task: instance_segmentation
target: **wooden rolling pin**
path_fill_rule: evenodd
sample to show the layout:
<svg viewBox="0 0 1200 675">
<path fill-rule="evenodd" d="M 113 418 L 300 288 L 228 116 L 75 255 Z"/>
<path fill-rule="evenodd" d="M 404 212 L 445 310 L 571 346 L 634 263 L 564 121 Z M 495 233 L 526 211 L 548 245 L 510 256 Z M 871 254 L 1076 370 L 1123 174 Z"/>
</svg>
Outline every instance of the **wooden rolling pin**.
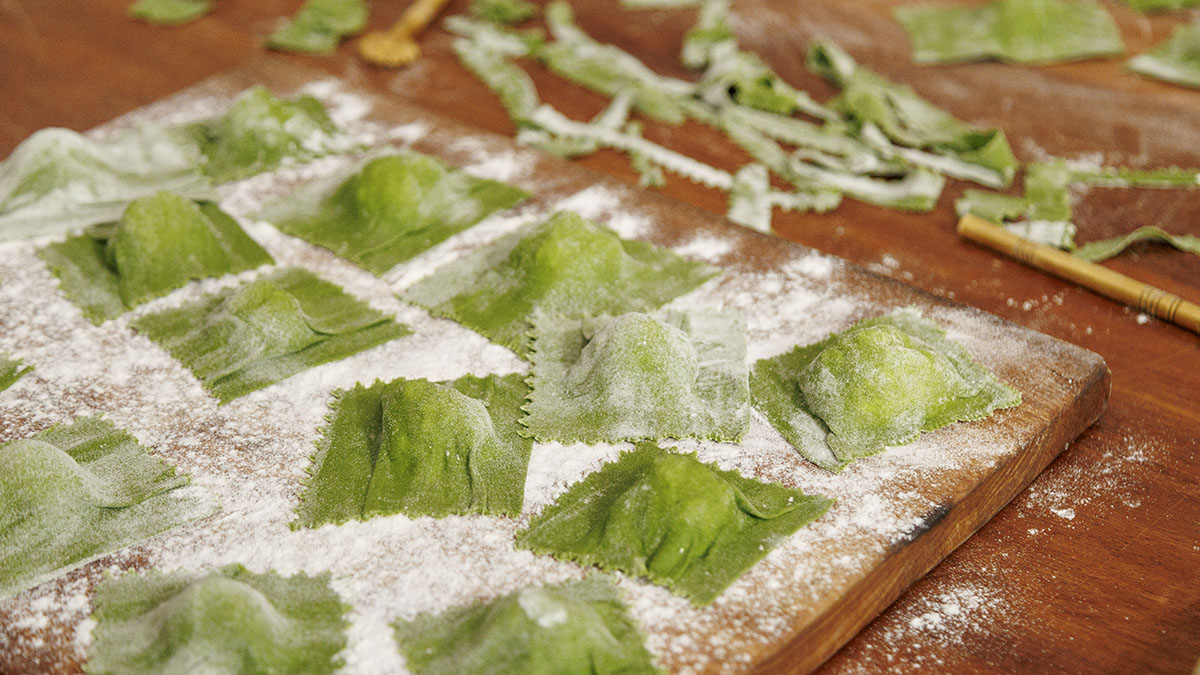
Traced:
<svg viewBox="0 0 1200 675">
<path fill-rule="evenodd" d="M 960 236 L 1015 258 L 1024 263 L 1076 283 L 1108 297 L 1200 334 L 1200 305 L 1186 301 L 1178 296 L 1055 248 L 1033 242 L 972 214 L 966 214 L 960 219 L 957 230 Z"/>
</svg>

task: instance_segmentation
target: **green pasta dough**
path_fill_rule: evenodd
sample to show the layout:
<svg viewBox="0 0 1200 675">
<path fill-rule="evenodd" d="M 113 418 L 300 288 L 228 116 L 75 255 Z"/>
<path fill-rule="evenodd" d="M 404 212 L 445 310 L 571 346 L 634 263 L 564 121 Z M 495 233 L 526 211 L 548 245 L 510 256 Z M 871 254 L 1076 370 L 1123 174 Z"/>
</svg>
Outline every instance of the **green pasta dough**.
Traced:
<svg viewBox="0 0 1200 675">
<path fill-rule="evenodd" d="M 33 366 L 23 366 L 21 359 L 12 358 L 7 352 L 0 351 L 0 392 L 10 387 L 18 380 L 25 375 L 33 370 Z"/>
<path fill-rule="evenodd" d="M 224 116 L 190 125 L 184 129 L 192 137 L 206 160 L 200 168 L 216 182 L 232 181 L 276 168 L 286 159 L 305 160 L 335 151 L 345 145 L 341 133 L 320 102 L 312 96 L 304 95 L 291 100 L 277 98 L 264 87 L 256 86 L 238 95 Z"/>
<path fill-rule="evenodd" d="M 700 263 L 690 262 L 672 252 L 641 241 L 620 239 L 614 232 L 594 224 L 571 212 L 558 212 L 542 224 L 529 226 L 443 267 L 410 288 L 401 298 L 429 309 L 435 315 L 451 318 L 524 356 L 528 350 L 528 321 L 535 307 L 571 318 L 652 310 L 693 289 L 720 273 L 719 269 Z"/>
<path fill-rule="evenodd" d="M 1092 262 L 1099 262 L 1116 256 L 1135 243 L 1143 241 L 1153 241 L 1163 243 L 1182 251 L 1200 255 L 1200 236 L 1186 234 L 1174 235 L 1154 226 L 1143 226 L 1127 234 L 1107 239 L 1088 242 L 1074 250 L 1072 254 Z"/>
<path fill-rule="evenodd" d="M 517 24 L 532 18 L 539 12 L 539 6 L 526 0 L 472 0 L 470 7 L 471 14 L 479 19 L 500 24 Z"/>
<path fill-rule="evenodd" d="M 1044 63 L 1070 61 L 1124 53 L 1124 46 L 1115 23 L 1104 8 L 1091 0 L 1000 0 L 981 6 L 909 6 L 896 8 L 895 14 L 908 33 L 914 48 L 914 60 L 919 63 L 947 63 L 995 59 L 1012 62 Z"/>
<path fill-rule="evenodd" d="M 290 20 L 267 39 L 267 46 L 279 50 L 299 52 L 328 52 L 334 50 L 342 39 L 360 33 L 366 25 L 368 17 L 368 8 L 365 0 L 307 0 Z"/>
<path fill-rule="evenodd" d="M 407 328 L 304 269 L 288 268 L 188 304 L 139 317 L 130 325 L 161 346 L 199 378 L 206 389 L 224 403 L 318 365 L 340 359 L 412 332 Z"/>
<path fill-rule="evenodd" d="M 644 577 L 702 606 L 711 603 L 734 581 L 789 535 L 826 512 L 833 500 L 774 484 L 762 483 L 699 461 L 693 454 L 674 454 L 645 441 L 568 490 L 517 534 L 516 546 L 563 559 Z"/>
<path fill-rule="evenodd" d="M 83 311 L 85 317 L 98 324 L 195 280 L 238 272 L 275 262 L 236 222 L 212 203 L 197 204 L 168 191 L 132 201 L 119 222 L 93 228 L 86 233 L 39 249 L 38 253 L 58 279 L 64 294 Z"/>
<path fill-rule="evenodd" d="M 93 599 L 94 641 L 89 649 L 86 672 L 95 675 L 222 673 L 332 673 L 344 664 L 337 654 L 346 647 L 348 622 L 344 615 L 350 609 L 329 586 L 329 575 L 284 577 L 275 573 L 255 574 L 236 564 L 205 573 L 130 573 L 100 582 Z"/>
<path fill-rule="evenodd" d="M 182 25 L 198 19 L 212 11 L 213 7 L 213 0 L 138 0 L 129 7 L 128 12 L 131 17 L 151 23 L 172 26 Z"/>
<path fill-rule="evenodd" d="M 955 422 L 982 419 L 997 409 L 1018 406 L 1022 396 L 972 359 L 962 346 L 948 339 L 943 330 L 912 309 L 903 309 L 884 316 L 864 320 L 821 341 L 756 363 L 750 377 L 753 405 L 805 458 L 834 473 L 857 458 L 881 452 L 885 447 L 910 443 L 923 431 L 931 431 Z"/>
<path fill-rule="evenodd" d="M 177 134 L 159 127 L 140 127 L 96 140 L 70 130 L 54 128 L 42 129 L 23 141 L 0 166 L 0 241 L 60 235 L 94 224 L 116 221 L 130 201 L 166 190 L 194 199 L 215 199 L 216 192 L 196 168 L 202 159 L 194 144 Z"/>
<path fill-rule="evenodd" d="M 518 434 L 518 420 L 528 389 L 521 375 L 477 377 L 469 375 L 446 384 L 404 379 L 336 392 L 328 422 L 318 446 L 293 527 L 311 527 L 400 513 L 413 517 L 476 513 L 515 516 L 520 513 L 532 442 Z"/>
<path fill-rule="evenodd" d="M 205 501 L 191 494 L 181 494 L 175 491 L 188 483 L 188 476 L 177 474 L 174 467 L 150 455 L 131 435 L 100 418 L 80 418 L 69 424 L 62 424 L 27 438 L 0 445 L 0 592 L 0 598 L 13 595 L 96 558 L 207 514 L 211 509 Z"/>
<path fill-rule="evenodd" d="M 614 442 L 639 439 L 698 438 L 728 441 L 740 440 L 749 426 L 749 395 L 747 382 L 745 328 L 740 316 L 728 311 L 668 312 L 660 316 L 634 312 L 618 316 L 570 320 L 555 315 L 535 314 L 533 364 L 531 382 L 533 389 L 523 422 L 528 433 L 540 441 L 583 442 Z"/>
<path fill-rule="evenodd" d="M 595 675 L 660 673 L 644 645 L 644 637 L 622 601 L 618 588 L 599 574 L 584 579 L 553 586 L 530 586 L 485 604 L 454 608 L 438 615 L 422 614 L 411 620 L 394 622 L 395 637 L 406 660 L 407 668 L 418 675 L 448 674 L 465 675 L 502 674 L 536 675 L 583 674 Z"/>
<path fill-rule="evenodd" d="M 1143 75 L 1195 88 L 1200 88 L 1200 19 L 1189 24 L 1177 26 L 1168 40 L 1148 52 L 1134 57 L 1127 63 L 1130 69 Z"/>
<path fill-rule="evenodd" d="M 809 69 L 842 89 L 842 94 L 828 105 L 846 115 L 859 125 L 873 125 L 894 142 L 908 147 L 922 148 L 992 170 L 998 174 L 1003 185 L 1008 185 L 1019 166 L 1001 129 L 978 129 L 965 124 L 917 95 L 911 87 L 894 82 L 858 64 L 845 52 L 831 42 L 818 40 L 810 44 L 808 56 Z"/>
<path fill-rule="evenodd" d="M 475 224 L 492 213 L 511 207 L 529 196 L 524 190 L 498 182 L 476 178 L 448 167 L 431 157 L 415 153 L 404 153 L 372 159 L 347 179 L 314 183 L 265 209 L 260 217 L 275 224 L 283 231 L 330 250 L 379 275 Z"/>
</svg>

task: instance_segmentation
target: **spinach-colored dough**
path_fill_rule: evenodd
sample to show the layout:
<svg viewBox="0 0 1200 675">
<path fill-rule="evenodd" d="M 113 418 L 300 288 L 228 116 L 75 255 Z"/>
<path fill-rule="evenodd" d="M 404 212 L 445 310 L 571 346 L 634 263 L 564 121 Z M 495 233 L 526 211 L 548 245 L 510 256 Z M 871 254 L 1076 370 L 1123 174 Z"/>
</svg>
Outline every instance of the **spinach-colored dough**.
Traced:
<svg viewBox="0 0 1200 675">
<path fill-rule="evenodd" d="M 412 332 L 407 328 L 304 269 L 288 267 L 251 282 L 206 297 L 192 303 L 143 316 L 130 323 L 187 367 L 222 404 L 318 365 L 340 359 Z"/>
<path fill-rule="evenodd" d="M 290 100 L 277 98 L 264 87 L 256 86 L 239 95 L 225 114 L 218 118 L 189 125 L 185 130 L 192 136 L 206 160 L 200 169 L 216 182 L 232 181 L 276 168 L 286 159 L 305 160 L 337 150 L 339 146 L 341 133 L 320 102 L 312 96 L 304 95 Z"/>
<path fill-rule="evenodd" d="M 902 309 L 883 316 L 862 321 L 815 344 L 800 347 L 776 357 L 758 361 L 751 372 L 750 385 L 753 404 L 802 455 L 822 468 L 836 472 L 857 458 L 878 453 L 888 446 L 910 443 L 922 432 L 934 430 L 956 421 L 978 420 L 997 409 L 1017 406 L 1022 398 L 1019 392 L 998 380 L 990 371 L 973 361 L 962 346 L 948 339 L 942 329 L 912 309 Z"/>
<path fill-rule="evenodd" d="M 23 366 L 21 359 L 12 358 L 7 352 L 0 351 L 0 391 L 7 389 L 23 376 L 34 369 L 33 366 Z"/>
<path fill-rule="evenodd" d="M 86 233 L 39 249 L 38 253 L 58 279 L 63 293 L 94 323 L 99 324 L 141 304 L 185 285 L 190 281 L 238 272 L 274 262 L 267 252 L 249 237 L 232 218 L 210 202 L 198 204 L 167 191 L 131 202 L 118 223 L 93 228 Z"/>
<path fill-rule="evenodd" d="M 272 34 L 266 41 L 267 46 L 279 50 L 299 52 L 328 52 L 334 50 L 342 39 L 360 33 L 367 24 L 368 10 L 365 0 L 306 0 L 291 20 Z"/>
<path fill-rule="evenodd" d="M 429 309 L 435 315 L 451 318 L 524 356 L 528 350 L 528 321 L 535 307 L 571 318 L 652 310 L 693 289 L 720 273 L 720 269 L 691 261 L 646 242 L 620 239 L 614 232 L 594 224 L 571 212 L 558 212 L 542 224 L 529 226 L 443 267 L 410 288 L 401 298 Z"/>
<path fill-rule="evenodd" d="M 571 320 L 551 315 L 535 314 L 531 382 L 533 389 L 523 424 L 538 441 L 585 442 L 615 442 L 627 440 L 671 438 L 700 438 L 727 441 L 738 441 L 749 427 L 749 394 L 747 381 L 745 329 L 741 316 L 730 312 L 670 312 L 657 316 L 634 312 L 618 316 Z"/>
<path fill-rule="evenodd" d="M 158 458 L 151 456 L 131 435 L 100 418 L 80 418 L 69 424 L 59 425 L 30 437 L 0 445 L 0 574 L 0 598 L 11 596 L 91 560 L 207 514 L 208 504 L 193 495 L 181 496 L 174 490 L 187 484 L 189 479 Z"/>
<path fill-rule="evenodd" d="M 327 426 L 319 442 L 293 527 L 310 527 L 402 513 L 412 517 L 475 513 L 516 516 L 521 510 L 532 442 L 520 436 L 518 421 L 528 388 L 520 374 L 504 376 L 466 377 L 445 384 L 403 379 L 336 392 Z"/>
<path fill-rule="evenodd" d="M 693 454 L 674 454 L 645 441 L 571 488 L 516 534 L 518 548 L 646 578 L 690 599 L 696 605 L 707 605 L 717 598 L 729 585 L 789 535 L 823 514 L 833 501 L 774 484 L 762 483 L 699 461 Z"/>
<path fill-rule="evenodd" d="M 1119 254 L 1132 244 L 1142 241 L 1155 241 L 1167 244 L 1183 251 L 1200 255 L 1200 236 L 1185 234 L 1175 236 L 1155 226 L 1143 226 L 1127 234 L 1107 239 L 1090 242 L 1079 247 L 1071 253 L 1091 262 L 1103 261 Z"/>
<path fill-rule="evenodd" d="M 1186 86 L 1200 88 L 1200 19 L 1190 24 L 1177 26 L 1168 40 L 1155 48 L 1130 60 L 1128 65 L 1131 70 L 1140 74 Z"/>
<path fill-rule="evenodd" d="M 202 159 L 194 144 L 180 135 L 158 127 L 141 127 L 96 140 L 69 130 L 53 128 L 40 130 L 22 142 L 0 166 L 0 241 L 60 235 L 94 224 L 118 220 L 130 200 L 168 190 L 192 199 L 215 199 L 216 192 L 196 168 Z"/>
<path fill-rule="evenodd" d="M 1123 0 L 1123 2 L 1136 10 L 1144 13 L 1183 9 L 1187 8 L 1200 6 L 1200 0 Z"/>
<path fill-rule="evenodd" d="M 372 159 L 348 178 L 315 183 L 266 208 L 260 217 L 275 224 L 283 231 L 330 250 L 379 275 L 475 224 L 492 213 L 511 207 L 529 196 L 524 190 L 495 181 L 480 179 L 450 168 L 431 157 L 415 153 L 404 153 Z"/>
<path fill-rule="evenodd" d="M 470 7 L 471 14 L 479 19 L 500 24 L 515 24 L 523 22 L 536 16 L 539 10 L 539 6 L 526 0 L 472 0 Z"/>
<path fill-rule="evenodd" d="M 255 574 L 236 564 L 201 574 L 181 572 L 128 573 L 120 577 L 104 579 L 97 587 L 93 601 L 94 641 L 88 651 L 87 672 L 94 675 L 225 673 L 332 673 L 344 664 L 336 655 L 346 646 L 349 621 L 343 617 L 349 608 L 329 586 L 329 575 L 284 577 L 275 573 Z"/>
<path fill-rule="evenodd" d="M 817 40 L 810 44 L 808 56 L 809 69 L 842 89 L 841 95 L 829 104 L 859 125 L 873 124 L 894 142 L 908 147 L 922 148 L 996 171 L 1007 186 L 1019 165 L 1013 154 L 1003 131 L 999 129 L 979 129 L 967 125 L 920 97 L 909 86 L 893 82 L 877 73 L 859 65 L 851 57 L 832 42 Z"/>
<path fill-rule="evenodd" d="M 914 48 L 914 60 L 919 63 L 949 63 L 992 59 L 1023 63 L 1044 63 L 1070 61 L 1124 53 L 1124 47 L 1118 30 L 1107 10 L 1091 0 L 999 0 L 983 6 L 908 6 L 896 8 L 895 14 L 908 33 Z"/>
<path fill-rule="evenodd" d="M 182 25 L 195 20 L 211 12 L 214 4 L 212 0 L 138 0 L 129 7 L 128 12 L 131 17 L 151 23 L 172 26 Z"/>
<path fill-rule="evenodd" d="M 422 614 L 409 621 L 397 621 L 394 625 L 396 639 L 405 658 L 407 668 L 418 675 L 448 674 L 465 675 L 500 674 L 525 675 L 558 675 L 562 674 L 619 675 L 660 673 L 644 645 L 644 637 L 622 601 L 618 587 L 598 574 L 584 579 L 554 586 L 531 586 L 484 604 L 451 609 L 439 615 Z"/>
</svg>

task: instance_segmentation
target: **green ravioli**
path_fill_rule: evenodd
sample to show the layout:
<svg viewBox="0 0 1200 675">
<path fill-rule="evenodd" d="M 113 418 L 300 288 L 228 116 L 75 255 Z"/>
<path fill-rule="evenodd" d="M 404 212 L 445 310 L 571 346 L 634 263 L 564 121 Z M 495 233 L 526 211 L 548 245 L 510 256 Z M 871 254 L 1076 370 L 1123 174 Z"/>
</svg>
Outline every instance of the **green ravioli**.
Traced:
<svg viewBox="0 0 1200 675">
<path fill-rule="evenodd" d="M 195 496 L 181 496 L 174 491 L 188 483 L 188 476 L 178 474 L 172 466 L 149 454 L 131 435 L 100 418 L 80 418 L 69 424 L 59 425 L 30 437 L 0 445 L 0 583 L 0 598 L 11 596 L 89 561 L 207 514 L 208 506 Z"/>
<path fill-rule="evenodd" d="M 130 200 L 167 190 L 195 199 L 216 198 L 216 192 L 196 168 L 201 159 L 194 145 L 178 135 L 158 127 L 141 127 L 96 140 L 69 130 L 53 128 L 40 130 L 22 142 L 0 166 L 0 241 L 59 235 L 93 224 L 118 220 Z"/>
<path fill-rule="evenodd" d="M 726 441 L 738 441 L 749 427 L 749 396 L 747 380 L 745 328 L 741 317 L 730 311 L 667 312 L 659 316 L 633 312 L 614 317 L 574 319 L 535 313 L 531 384 L 533 388 L 523 421 L 528 433 L 540 441 L 583 442 L 615 442 L 640 439 L 699 438 Z"/>
<path fill-rule="evenodd" d="M 293 527 L 310 527 L 402 513 L 412 517 L 475 513 L 516 516 L 521 510 L 532 442 L 519 434 L 518 420 L 528 389 L 521 374 L 480 378 L 471 375 L 446 383 L 402 379 L 336 392 L 324 433 L 320 439 Z"/>
<path fill-rule="evenodd" d="M 910 308 L 862 321 L 815 344 L 799 347 L 776 357 L 758 361 L 751 372 L 750 385 L 754 407 L 807 459 L 835 473 L 857 458 L 875 454 L 887 447 L 911 442 L 922 432 L 937 429 L 953 422 L 983 419 L 996 409 L 1016 406 L 1021 400 L 1020 393 L 998 380 L 990 371 L 973 361 L 962 346 L 946 337 L 945 331 Z"/>
<path fill-rule="evenodd" d="M 334 50 L 342 39 L 360 33 L 367 23 L 368 9 L 365 0 L 307 0 L 290 20 L 267 39 L 267 46 L 279 50 L 299 52 L 328 52 Z"/>
<path fill-rule="evenodd" d="M 694 454 L 674 454 L 644 441 L 564 493 L 517 534 L 516 546 L 559 558 L 644 577 L 702 606 L 711 603 L 736 579 L 788 536 L 824 513 L 833 501 L 774 484 L 762 483 L 699 461 Z"/>
<path fill-rule="evenodd" d="M 58 279 L 64 294 L 81 309 L 86 317 L 97 324 L 195 280 L 238 272 L 274 262 L 267 252 L 249 237 L 233 219 L 211 202 L 198 204 L 169 192 L 162 192 L 131 202 L 119 222 L 93 228 L 86 233 L 39 249 L 38 253 Z"/>
<path fill-rule="evenodd" d="M 12 358 L 7 352 L 0 351 L 0 391 L 7 389 L 23 376 L 33 370 L 33 366 L 23 366 L 21 359 Z"/>
<path fill-rule="evenodd" d="M 896 8 L 895 14 L 908 33 L 914 48 L 914 60 L 919 63 L 950 63 L 993 59 L 1022 63 L 1042 63 L 1070 61 L 1124 53 L 1124 47 L 1118 29 L 1106 10 L 1091 0 L 1000 0 L 983 6 L 909 6 Z"/>
<path fill-rule="evenodd" d="M 434 314 L 455 320 L 524 356 L 528 349 L 528 321 L 535 307 L 568 317 L 579 318 L 588 316 L 652 310 L 693 289 L 720 273 L 719 269 L 700 263 L 690 262 L 672 252 L 641 241 L 621 239 L 611 231 L 570 212 L 558 212 L 543 223 L 526 227 L 443 267 L 410 288 L 401 298 L 430 309 Z"/>
<path fill-rule="evenodd" d="M 224 673 L 332 673 L 344 664 L 336 655 L 346 646 L 349 621 L 343 616 L 350 609 L 329 586 L 329 575 L 284 577 L 275 573 L 255 574 L 236 563 L 207 573 L 130 573 L 100 582 L 93 598 L 94 641 L 89 649 L 86 671 L 94 675 Z"/>
<path fill-rule="evenodd" d="M 232 181 L 276 168 L 286 159 L 304 160 L 333 152 L 344 145 L 341 133 L 320 102 L 312 96 L 304 95 L 290 100 L 277 98 L 264 87 L 256 86 L 239 95 L 225 114 L 215 119 L 189 125 L 186 130 L 194 139 L 206 160 L 202 167 L 203 172 L 217 182 Z"/>
<path fill-rule="evenodd" d="M 908 86 L 893 82 L 873 71 L 858 65 L 848 54 L 831 42 L 818 40 L 810 44 L 808 58 L 809 69 L 842 89 L 842 94 L 828 105 L 846 115 L 859 125 L 873 125 L 898 144 L 915 148 L 921 148 L 995 171 L 1007 186 L 1019 166 L 1001 129 L 979 129 L 967 125 L 920 97 Z"/>
<path fill-rule="evenodd" d="M 151 23 L 173 26 L 185 24 L 195 20 L 210 12 L 214 6 L 212 0 L 138 0 L 129 7 L 128 12 L 131 17 Z"/>
<path fill-rule="evenodd" d="M 141 317 L 130 323 L 187 367 L 222 404 L 315 366 L 340 359 L 410 333 L 409 329 L 309 272 L 298 268 L 285 268 L 251 282 L 206 297 L 192 303 Z"/>
<path fill-rule="evenodd" d="M 1152 50 L 1131 59 L 1128 64 L 1130 69 L 1141 74 L 1182 85 L 1200 88 L 1200 20 L 1190 24 L 1177 26 L 1168 40 Z"/>
<path fill-rule="evenodd" d="M 475 224 L 492 213 L 511 207 L 529 196 L 527 192 L 500 182 L 480 179 L 450 168 L 431 157 L 415 153 L 404 153 L 372 159 L 348 178 L 341 177 L 308 185 L 292 195 L 266 208 L 260 217 L 275 224 L 283 231 L 330 250 L 379 275 Z"/>
<path fill-rule="evenodd" d="M 621 598 L 619 589 L 603 576 L 594 575 L 584 579 L 553 586 L 530 586 L 485 604 L 450 609 L 440 615 L 422 614 L 412 620 L 394 622 L 395 637 L 406 660 L 407 668 L 418 675 L 449 673 L 464 675 L 500 674 L 529 675 L 589 674 L 650 674 L 659 672 L 644 645 L 644 638 Z"/>
</svg>

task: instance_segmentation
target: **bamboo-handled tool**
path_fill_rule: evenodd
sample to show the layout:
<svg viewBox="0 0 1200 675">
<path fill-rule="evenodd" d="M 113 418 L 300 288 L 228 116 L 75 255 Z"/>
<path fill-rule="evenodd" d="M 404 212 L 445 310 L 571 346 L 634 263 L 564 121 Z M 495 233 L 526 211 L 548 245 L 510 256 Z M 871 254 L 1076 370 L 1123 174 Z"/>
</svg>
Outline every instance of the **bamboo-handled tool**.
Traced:
<svg viewBox="0 0 1200 675">
<path fill-rule="evenodd" d="M 387 67 L 399 67 L 415 61 L 420 56 L 420 48 L 413 37 L 429 24 L 448 0 L 416 0 L 387 31 L 374 31 L 362 37 L 357 45 L 360 56 L 370 63 Z"/>
<path fill-rule="evenodd" d="M 1058 249 L 1033 242 L 972 214 L 966 214 L 958 222 L 958 232 L 960 236 L 1013 257 L 1029 265 L 1079 284 L 1096 292 L 1140 309 L 1159 318 L 1200 333 L 1200 306 L 1158 288 L 1131 278 L 1102 266 L 1089 262 Z"/>
</svg>

